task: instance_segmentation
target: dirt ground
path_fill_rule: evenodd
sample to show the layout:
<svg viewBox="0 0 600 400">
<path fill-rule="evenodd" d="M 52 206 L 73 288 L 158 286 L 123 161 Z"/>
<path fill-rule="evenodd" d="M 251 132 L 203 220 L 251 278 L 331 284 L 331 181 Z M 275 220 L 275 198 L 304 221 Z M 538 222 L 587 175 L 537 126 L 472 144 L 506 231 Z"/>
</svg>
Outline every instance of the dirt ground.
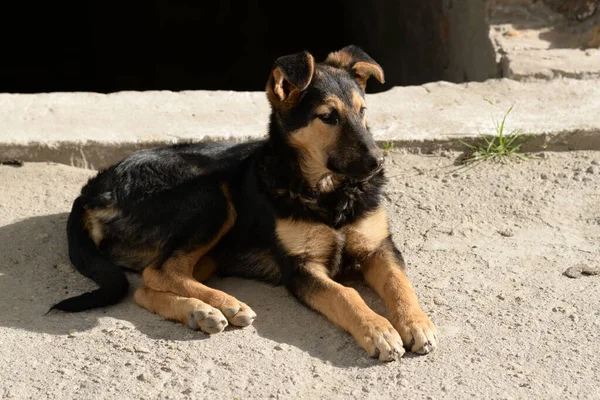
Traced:
<svg viewBox="0 0 600 400">
<path fill-rule="evenodd" d="M 210 283 L 248 303 L 259 314 L 253 326 L 242 329 L 230 328 L 212 337 L 165 320 L 136 306 L 130 297 L 118 306 L 77 314 L 45 313 L 55 301 L 94 288 L 93 284 L 75 272 L 68 263 L 64 227 L 70 205 L 81 186 L 94 172 L 55 164 L 27 164 L 20 168 L 0 165 L 0 398 L 96 399 L 101 398 L 142 399 L 219 398 L 342 399 L 533 398 L 600 398 L 600 275 L 573 279 L 562 274 L 567 268 L 584 264 L 590 267 L 600 267 L 600 152 L 547 153 L 545 159 L 505 165 L 487 164 L 466 171 L 453 165 L 457 153 L 428 156 L 392 152 L 387 161 L 390 183 L 386 196 L 395 240 L 402 250 L 422 306 L 441 331 L 439 349 L 427 356 L 406 355 L 402 360 L 385 364 L 368 357 L 352 338 L 289 296 L 283 288 L 239 279 L 214 280 Z M 355 284 L 372 307 L 385 315 L 383 304 L 363 285 Z M 136 287 L 141 279 L 132 273 L 130 279 Z"/>
</svg>

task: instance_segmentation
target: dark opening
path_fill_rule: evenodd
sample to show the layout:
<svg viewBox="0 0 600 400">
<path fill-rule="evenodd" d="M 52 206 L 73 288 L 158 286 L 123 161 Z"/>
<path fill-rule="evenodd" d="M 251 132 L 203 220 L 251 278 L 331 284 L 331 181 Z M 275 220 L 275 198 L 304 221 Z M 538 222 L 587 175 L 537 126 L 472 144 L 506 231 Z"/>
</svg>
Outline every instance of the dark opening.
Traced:
<svg viewBox="0 0 600 400">
<path fill-rule="evenodd" d="M 111 92 L 123 90 L 263 90 L 270 68 L 277 57 L 308 49 L 319 62 L 330 52 L 351 44 L 359 45 L 384 67 L 387 81 L 385 85 L 370 85 L 371 91 L 381 91 L 393 86 L 417 84 L 444 79 L 453 81 L 482 80 L 496 75 L 494 56 L 487 35 L 482 2 L 399 0 L 358 1 L 353 0 L 286 2 L 278 1 L 186 0 L 124 1 L 120 2 L 73 0 L 58 2 L 21 2 L 16 6 L 6 1 L 0 8 L 0 31 L 2 43 L 2 60 L 0 64 L 0 92 L 82 91 Z M 462 49 L 466 40 L 470 49 Z M 467 6 L 458 3 L 476 3 Z"/>
</svg>

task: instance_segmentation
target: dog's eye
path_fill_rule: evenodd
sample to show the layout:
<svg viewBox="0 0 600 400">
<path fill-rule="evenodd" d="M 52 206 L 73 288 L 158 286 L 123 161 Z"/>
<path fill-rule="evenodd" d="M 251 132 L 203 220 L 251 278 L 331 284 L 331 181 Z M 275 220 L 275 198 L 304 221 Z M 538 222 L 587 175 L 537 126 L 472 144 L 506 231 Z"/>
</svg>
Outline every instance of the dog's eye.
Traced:
<svg viewBox="0 0 600 400">
<path fill-rule="evenodd" d="M 322 114 L 318 115 L 318 118 L 322 120 L 325 123 L 330 125 L 334 125 L 338 124 L 339 120 L 339 116 L 336 110 L 332 110 L 332 111 L 326 114 Z"/>
<path fill-rule="evenodd" d="M 362 107 L 359 112 L 359 115 L 362 117 L 364 117 L 366 113 L 367 108 L 366 107 Z"/>
</svg>

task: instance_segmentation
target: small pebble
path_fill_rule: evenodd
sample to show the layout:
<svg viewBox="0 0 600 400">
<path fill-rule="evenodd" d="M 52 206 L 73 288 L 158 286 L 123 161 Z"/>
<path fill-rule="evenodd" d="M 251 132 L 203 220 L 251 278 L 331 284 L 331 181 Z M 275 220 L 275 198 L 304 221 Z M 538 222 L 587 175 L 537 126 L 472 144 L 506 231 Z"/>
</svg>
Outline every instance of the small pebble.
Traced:
<svg viewBox="0 0 600 400">
<path fill-rule="evenodd" d="M 595 172 L 595 168 L 592 166 L 591 166 L 586 169 L 586 173 L 590 174 L 594 174 Z"/>
<path fill-rule="evenodd" d="M 147 380 L 147 379 L 144 374 L 141 374 L 136 377 L 139 381 L 146 382 Z"/>
<path fill-rule="evenodd" d="M 150 350 L 144 347 L 140 346 L 134 346 L 134 351 L 137 353 L 150 353 Z"/>
<path fill-rule="evenodd" d="M 564 271 L 564 275 L 571 278 L 576 279 L 580 278 L 582 276 L 586 275 L 584 276 L 600 275 L 600 267 L 591 267 L 585 264 L 580 264 L 570 267 Z"/>
<path fill-rule="evenodd" d="M 433 303 L 436 305 L 447 305 L 447 303 L 444 299 L 439 297 L 435 297 L 433 300 Z"/>
<path fill-rule="evenodd" d="M 428 204 L 420 203 L 418 206 L 419 209 L 427 211 L 431 211 L 432 210 L 432 206 Z"/>
<path fill-rule="evenodd" d="M 283 349 L 281 346 L 277 345 L 273 348 L 278 351 L 284 350 Z"/>
<path fill-rule="evenodd" d="M 541 179 L 546 180 L 548 179 L 548 175 L 546 173 L 542 173 L 541 175 Z"/>
<path fill-rule="evenodd" d="M 510 229 L 506 228 L 508 229 L 500 230 L 498 230 L 498 232 L 501 236 L 506 237 L 510 237 L 514 236 L 514 232 Z"/>
<path fill-rule="evenodd" d="M 595 160 L 591 161 L 592 166 L 593 165 L 597 165 L 596 166 L 600 165 L 600 162 L 596 160 Z"/>
<path fill-rule="evenodd" d="M 573 322 L 577 322 L 579 318 L 574 314 L 570 314 L 568 318 L 572 320 Z"/>
</svg>

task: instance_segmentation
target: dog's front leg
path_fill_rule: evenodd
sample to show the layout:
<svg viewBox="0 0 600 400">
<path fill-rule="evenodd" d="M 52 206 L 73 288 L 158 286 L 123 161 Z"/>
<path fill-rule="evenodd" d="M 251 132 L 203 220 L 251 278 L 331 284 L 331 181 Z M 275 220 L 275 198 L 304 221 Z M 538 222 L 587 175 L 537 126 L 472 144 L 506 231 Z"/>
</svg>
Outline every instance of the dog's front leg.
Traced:
<svg viewBox="0 0 600 400">
<path fill-rule="evenodd" d="M 399 359 L 404 353 L 401 338 L 390 322 L 370 309 L 355 289 L 343 285 L 333 280 L 326 274 L 324 266 L 317 263 L 307 262 L 302 262 L 302 265 L 297 265 L 296 271 L 287 286 L 294 295 L 307 305 L 325 316 L 332 322 L 351 334 L 360 346 L 364 348 L 371 357 L 377 357 L 384 362 Z"/>
<path fill-rule="evenodd" d="M 392 323 L 401 336 L 405 347 L 414 353 L 427 354 L 437 347 L 437 335 L 435 326 L 421 309 L 418 300 L 411 283 L 405 273 L 403 261 L 393 242 L 389 238 L 382 243 L 380 248 L 365 259 L 362 263 L 363 272 L 366 281 L 380 296 L 385 302 L 390 313 Z"/>
<path fill-rule="evenodd" d="M 305 304 L 324 315 L 331 321 L 354 336 L 359 345 L 365 349 L 369 355 L 387 361 L 399 358 L 404 352 L 400 336 L 387 319 L 377 314 L 367 306 L 356 290 L 342 285 L 331 278 L 332 271 L 340 260 L 343 243 L 343 237 L 340 233 L 325 225 L 306 221 L 285 219 L 277 221 L 277 235 L 283 251 L 281 255 L 284 282 L 289 290 Z"/>
<path fill-rule="evenodd" d="M 370 286 L 374 289 L 385 302 L 389 311 L 393 325 L 401 335 L 405 348 L 415 353 L 426 354 L 433 350 L 437 345 L 436 328 L 420 308 L 417 297 L 409 280 L 404 272 L 404 262 L 400 253 L 391 239 L 385 209 L 381 208 L 376 210 L 347 228 L 346 233 L 347 239 L 346 250 L 360 262 L 365 279 Z"/>
</svg>

